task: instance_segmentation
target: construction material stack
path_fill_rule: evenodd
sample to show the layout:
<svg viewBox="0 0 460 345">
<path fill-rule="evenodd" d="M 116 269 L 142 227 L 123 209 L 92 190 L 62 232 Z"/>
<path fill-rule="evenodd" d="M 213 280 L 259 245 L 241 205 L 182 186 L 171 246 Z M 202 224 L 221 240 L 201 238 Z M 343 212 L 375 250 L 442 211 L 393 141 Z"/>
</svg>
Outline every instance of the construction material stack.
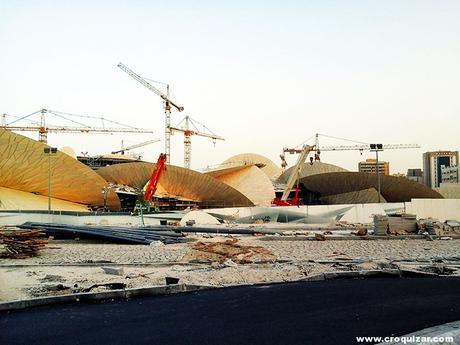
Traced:
<svg viewBox="0 0 460 345">
<path fill-rule="evenodd" d="M 388 233 L 389 227 L 389 223 L 388 216 L 384 215 L 374 215 L 374 235 L 387 235 Z"/>
<path fill-rule="evenodd" d="M 45 235 L 39 230 L 28 230 L 10 229 L 0 231 L 0 241 L 4 246 L 5 252 L 0 256 L 17 259 L 21 259 L 31 257 L 38 255 L 39 251 L 43 250 L 48 242 L 48 239 L 43 237 Z"/>
</svg>

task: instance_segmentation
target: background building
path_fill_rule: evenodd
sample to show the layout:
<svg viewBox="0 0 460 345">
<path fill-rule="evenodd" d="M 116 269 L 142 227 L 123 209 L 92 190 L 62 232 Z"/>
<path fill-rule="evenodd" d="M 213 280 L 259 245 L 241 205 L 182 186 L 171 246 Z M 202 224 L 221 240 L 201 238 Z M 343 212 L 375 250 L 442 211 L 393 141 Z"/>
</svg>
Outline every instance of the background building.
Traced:
<svg viewBox="0 0 460 345">
<path fill-rule="evenodd" d="M 422 169 L 418 169 L 418 168 L 416 169 L 409 169 L 408 168 L 406 177 L 411 180 L 419 183 L 423 183 L 423 173 Z"/>
<path fill-rule="evenodd" d="M 427 152 L 423 154 L 424 183 L 427 186 L 432 188 L 439 187 L 442 182 L 442 175 L 441 168 L 442 166 L 449 167 L 454 167 L 458 165 L 459 157 L 459 151 L 437 151 L 435 152 Z"/>
<path fill-rule="evenodd" d="M 374 173 L 376 173 L 376 160 L 374 159 L 366 159 L 366 161 L 360 162 L 359 161 L 358 168 L 359 172 Z M 389 162 L 381 161 L 378 162 L 379 173 L 383 175 L 390 175 L 389 166 Z"/>
<path fill-rule="evenodd" d="M 443 165 L 442 167 L 441 165 L 441 182 L 444 183 L 458 183 L 459 181 L 459 167 L 457 166 L 452 166 L 448 167 Z"/>
</svg>

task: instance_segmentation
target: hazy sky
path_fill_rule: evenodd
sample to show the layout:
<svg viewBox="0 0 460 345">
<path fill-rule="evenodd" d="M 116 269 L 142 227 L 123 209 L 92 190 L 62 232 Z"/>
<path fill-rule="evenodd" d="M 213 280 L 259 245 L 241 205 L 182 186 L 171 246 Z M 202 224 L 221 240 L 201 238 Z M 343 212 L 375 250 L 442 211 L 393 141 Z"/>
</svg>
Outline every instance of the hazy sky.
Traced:
<svg viewBox="0 0 460 345">
<path fill-rule="evenodd" d="M 382 152 L 381 158 L 390 161 L 392 173 L 422 166 L 422 153 L 431 150 L 460 148 L 459 124 L 460 104 L 460 1 L 402 1 L 153 1 L 36 1 L 0 0 L 0 43 L 1 51 L 0 113 L 25 115 L 43 107 L 70 113 L 97 115 L 136 126 L 154 129 L 156 137 L 164 138 L 164 116 L 160 99 L 115 66 L 121 61 L 143 76 L 170 83 L 174 97 L 186 110 L 182 113 L 173 112 L 172 123 L 178 123 L 187 113 L 227 139 L 214 147 L 209 139 L 192 137 L 192 168 L 197 169 L 219 163 L 235 153 L 252 152 L 264 155 L 279 163 L 279 155 L 283 146 L 295 146 L 317 132 L 364 142 L 390 143 L 419 143 L 423 149 Z M 70 145 L 78 152 L 103 153 L 118 149 L 123 138 L 131 143 L 149 140 L 150 136 L 50 134 L 49 143 L 58 147 Z M 354 152 L 324 153 L 323 160 L 356 171 L 358 161 L 373 155 Z M 172 164 L 183 165 L 183 136 L 177 133 L 172 140 Z M 164 147 L 164 141 L 140 149 L 148 160 L 155 160 Z M 325 139 L 321 143 L 327 145 L 347 143 Z"/>
</svg>

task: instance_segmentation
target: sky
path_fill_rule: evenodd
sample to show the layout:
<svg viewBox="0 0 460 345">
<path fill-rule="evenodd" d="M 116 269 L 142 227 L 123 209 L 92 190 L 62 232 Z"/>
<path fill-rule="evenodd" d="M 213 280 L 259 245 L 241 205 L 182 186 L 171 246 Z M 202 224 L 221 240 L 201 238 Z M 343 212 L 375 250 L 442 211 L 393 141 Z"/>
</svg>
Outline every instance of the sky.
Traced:
<svg viewBox="0 0 460 345">
<path fill-rule="evenodd" d="M 421 145 L 420 149 L 388 150 L 379 154 L 380 159 L 390 161 L 390 173 L 405 173 L 408 168 L 422 168 L 422 152 L 437 150 L 459 150 L 460 80 L 460 2 L 456 0 L 358 1 L 99 1 L 42 1 L 0 0 L 0 81 L 0 114 L 23 116 L 43 108 L 69 113 L 103 117 L 133 126 L 151 129 L 155 134 L 110 135 L 49 134 L 49 143 L 56 147 L 71 146 L 78 153 L 103 154 L 119 148 L 123 139 L 128 145 L 159 137 L 162 141 L 136 150 L 153 162 L 164 149 L 164 114 L 160 98 L 116 67 L 121 61 L 143 77 L 169 83 L 173 100 L 185 107 L 183 112 L 172 112 L 172 124 L 178 124 L 187 114 L 226 139 L 215 144 L 207 138 L 192 136 L 192 168 L 197 170 L 218 164 L 234 154 L 251 152 L 265 155 L 279 165 L 282 147 L 295 147 L 316 133 L 368 143 L 399 144 L 412 143 Z M 359 160 L 374 157 L 370 152 L 322 152 L 322 160 L 356 172 Z M 183 135 L 178 133 L 172 137 L 171 164 L 183 165 Z M 320 136 L 320 145 L 343 145 L 352 143 Z M 48 124 L 62 124 L 59 119 L 48 118 Z M 88 119 L 87 124 L 97 126 L 101 124 Z M 293 156 L 287 160 L 292 165 L 297 157 Z M 37 134 L 24 132 L 28 136 L 37 138 Z"/>
</svg>

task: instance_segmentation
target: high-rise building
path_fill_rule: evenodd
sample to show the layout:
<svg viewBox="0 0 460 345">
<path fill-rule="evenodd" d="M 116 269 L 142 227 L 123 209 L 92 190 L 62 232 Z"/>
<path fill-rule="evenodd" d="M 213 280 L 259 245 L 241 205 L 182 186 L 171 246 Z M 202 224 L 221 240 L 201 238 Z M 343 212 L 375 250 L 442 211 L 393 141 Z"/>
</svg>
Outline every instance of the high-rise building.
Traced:
<svg viewBox="0 0 460 345">
<path fill-rule="evenodd" d="M 417 169 L 408 169 L 407 172 L 406 178 L 419 183 L 423 183 L 423 173 L 422 169 L 415 168 Z"/>
<path fill-rule="evenodd" d="M 441 183 L 459 183 L 459 168 L 460 167 L 456 166 L 447 167 L 443 165 L 442 167 L 441 165 Z"/>
<path fill-rule="evenodd" d="M 427 152 L 423 154 L 424 183 L 426 185 L 432 188 L 439 187 L 440 183 L 442 183 L 442 175 L 441 168 L 442 166 L 449 167 L 454 167 L 458 165 L 459 159 L 459 151 L 436 151 L 434 152 Z"/>
<path fill-rule="evenodd" d="M 374 173 L 376 173 L 376 166 L 377 161 L 374 159 L 366 159 L 366 161 L 360 162 L 359 161 L 358 168 L 359 172 Z M 389 162 L 381 161 L 379 161 L 378 164 L 379 174 L 386 175 L 390 175 L 389 164 Z"/>
</svg>

